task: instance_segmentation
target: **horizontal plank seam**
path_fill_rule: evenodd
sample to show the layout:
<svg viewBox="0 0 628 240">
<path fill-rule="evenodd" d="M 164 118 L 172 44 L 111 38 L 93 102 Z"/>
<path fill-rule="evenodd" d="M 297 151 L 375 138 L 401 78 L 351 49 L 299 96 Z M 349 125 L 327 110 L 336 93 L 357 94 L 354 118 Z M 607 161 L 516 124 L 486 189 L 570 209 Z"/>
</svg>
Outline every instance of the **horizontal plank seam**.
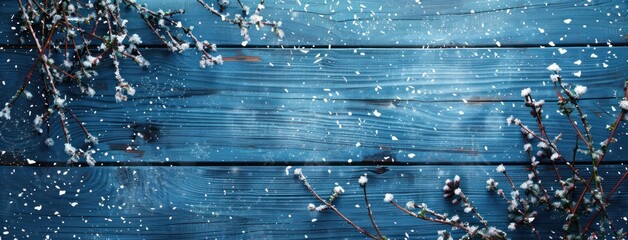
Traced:
<svg viewBox="0 0 628 240">
<path fill-rule="evenodd" d="M 181 161 L 173 162 L 98 162 L 95 167 L 188 167 L 192 166 L 217 167 L 258 166 L 275 167 L 300 166 L 338 166 L 349 167 L 388 166 L 480 166 L 489 166 L 501 164 L 513 166 L 522 166 L 529 165 L 529 161 L 522 161 L 517 162 L 505 161 L 464 162 L 439 162 L 435 163 L 425 162 L 386 162 L 382 163 L 372 162 L 351 162 L 353 163 L 331 161 L 323 162 L 296 161 L 276 162 L 242 162 L 238 161 L 224 162 L 210 162 L 202 161 L 180 162 Z M 69 165 L 64 162 L 43 162 L 29 165 L 25 163 L 22 165 L 18 165 L 14 162 L 9 163 L 5 162 L 0 162 L 0 167 L 88 167 L 86 164 L 80 163 Z M 622 165 L 626 163 L 628 159 L 622 159 L 620 160 L 605 162 L 604 165 Z M 590 163 L 584 161 L 578 163 L 574 166 L 589 166 Z M 540 165 L 551 165 L 550 161 L 541 161 Z"/>
<path fill-rule="evenodd" d="M 497 45 L 493 44 L 463 45 L 409 45 L 405 44 L 399 45 L 319 45 L 260 45 L 250 44 L 244 47 L 239 44 L 230 44 L 218 45 L 217 48 L 230 49 L 299 49 L 303 48 L 310 49 L 366 49 L 407 49 L 411 50 L 420 49 L 442 49 L 440 48 L 469 49 L 502 48 L 505 49 L 538 48 L 542 47 L 553 48 L 580 47 L 625 47 L 628 46 L 628 42 L 617 43 L 613 43 L 612 46 L 605 42 L 601 42 L 597 43 L 561 43 L 550 46 L 546 44 L 502 44 L 498 47 Z M 36 49 L 36 45 L 3 44 L 0 44 L 0 49 Z M 160 44 L 142 44 L 137 46 L 140 49 L 168 49 L 168 47 Z M 96 49 L 100 45 L 89 45 L 90 48 Z M 190 44 L 191 48 L 194 48 L 194 44 Z"/>
</svg>

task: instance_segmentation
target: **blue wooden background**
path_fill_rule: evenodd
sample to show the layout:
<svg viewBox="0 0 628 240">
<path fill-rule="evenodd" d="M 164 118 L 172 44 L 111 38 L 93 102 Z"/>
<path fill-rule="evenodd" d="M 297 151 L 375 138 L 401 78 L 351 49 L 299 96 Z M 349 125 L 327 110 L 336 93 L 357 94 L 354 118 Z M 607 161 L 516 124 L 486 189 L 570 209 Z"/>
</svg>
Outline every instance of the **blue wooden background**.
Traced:
<svg viewBox="0 0 628 240">
<path fill-rule="evenodd" d="M 590 87 L 581 104 L 589 116 L 593 137 L 599 142 L 609 135 L 605 128 L 619 115 L 618 104 L 628 68 L 626 2 L 621 0 L 593 1 L 332 1 L 268 1 L 263 14 L 266 19 L 281 20 L 287 37 L 280 40 L 267 30 L 252 31 L 252 42 L 242 48 L 238 29 L 220 22 L 191 0 L 147 1 L 151 8 L 186 9 L 180 20 L 196 26 L 194 33 L 217 44 L 226 64 L 201 70 L 196 52 L 176 54 L 157 46 L 158 42 L 138 18 L 129 11 L 129 30 L 139 32 L 147 47 L 142 53 L 152 64 L 147 70 L 129 64 L 123 67 L 123 76 L 138 89 L 128 102 L 116 103 L 113 96 L 116 83 L 109 62 L 102 62 L 100 76 L 91 82 L 98 94 L 90 99 L 69 88 L 71 109 L 100 140 L 96 158 L 100 166 L 92 168 L 68 168 L 60 138 L 51 149 L 42 142 L 46 137 L 31 132 L 32 113 L 38 109 L 36 101 L 19 100 L 12 111 L 13 120 L 0 120 L 0 173 L 0 227 L 5 238 L 72 238 L 153 239 L 176 238 L 247 239 L 362 238 L 333 213 L 311 214 L 305 206 L 315 200 L 295 178 L 285 175 L 286 166 L 303 166 L 312 184 L 325 195 L 337 183 L 348 191 L 336 206 L 371 231 L 356 178 L 380 156 L 394 157 L 390 172 L 373 177 L 369 188 L 377 221 L 390 238 L 435 238 L 438 226 L 410 219 L 381 201 L 385 192 L 392 192 L 402 201 L 426 202 L 438 211 L 459 211 L 440 196 L 444 180 L 460 174 L 465 191 L 493 225 L 504 228 L 509 224 L 500 198 L 485 192 L 484 181 L 490 176 L 499 179 L 494 166 L 504 162 L 517 180 L 527 179 L 524 165 L 528 162 L 518 128 L 507 126 L 505 119 L 512 114 L 534 126 L 520 96 L 521 89 L 531 86 L 535 99 L 547 99 L 545 122 L 550 134 L 566 133 L 558 147 L 568 154 L 575 140 L 567 120 L 554 110 L 555 96 L 546 66 L 556 61 L 562 68 L 565 81 Z M 20 42 L 15 30 L 18 9 L 15 1 L 0 2 L 0 101 L 7 101 L 20 86 L 35 56 L 32 41 Z M 610 189 L 626 170 L 628 129 L 623 122 L 603 166 Z M 560 226 L 550 224 L 557 215 L 546 214 L 539 218 L 543 237 L 560 236 Z M 627 188 L 624 184 L 612 200 L 613 208 L 628 209 Z M 531 238 L 528 228 L 508 233 L 513 238 Z M 69 127 L 73 136 L 81 136 L 81 129 L 74 124 Z M 36 166 L 23 166 L 28 159 L 37 161 Z M 51 134 L 55 137 L 63 133 L 57 126 Z M 139 133 L 150 137 L 143 139 L 135 137 Z M 627 216 L 618 210 L 615 217 Z M 252 6 L 256 1 L 242 1 Z"/>
</svg>

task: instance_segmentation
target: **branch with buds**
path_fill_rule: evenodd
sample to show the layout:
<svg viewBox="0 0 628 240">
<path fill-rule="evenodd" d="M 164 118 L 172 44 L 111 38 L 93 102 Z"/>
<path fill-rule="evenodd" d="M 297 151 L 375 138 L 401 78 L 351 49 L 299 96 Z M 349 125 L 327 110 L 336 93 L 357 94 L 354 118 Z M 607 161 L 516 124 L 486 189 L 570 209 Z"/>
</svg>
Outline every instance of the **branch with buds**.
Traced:
<svg viewBox="0 0 628 240">
<path fill-rule="evenodd" d="M 98 140 L 71 111 L 69 106 L 72 100 L 61 90 L 60 85 L 73 85 L 83 94 L 92 98 L 96 93 L 90 81 L 98 76 L 99 67 L 104 58 L 111 58 L 116 82 L 114 99 L 118 102 L 126 101 L 136 93 L 136 88 L 121 75 L 122 59 L 127 59 L 144 68 L 150 67 L 150 63 L 143 55 L 140 47 L 143 42 L 140 36 L 127 28 L 128 21 L 125 17 L 125 7 L 132 9 L 166 48 L 173 52 L 182 52 L 192 48 L 201 53 L 199 64 L 201 68 L 223 63 L 222 56 L 210 54 L 217 50 L 216 44 L 198 38 L 193 31 L 194 27 L 185 25 L 176 17 L 185 13 L 184 9 L 174 10 L 152 10 L 134 0 L 106 0 L 86 1 L 68 0 L 64 1 L 16 0 L 19 6 L 20 27 L 19 32 L 22 42 L 29 38 L 34 43 L 37 56 L 24 79 L 21 86 L 0 112 L 0 119 L 11 120 L 11 109 L 21 97 L 31 100 L 35 96 L 41 96 L 41 109 L 32 120 L 34 133 L 47 135 L 45 144 L 53 147 L 56 136 L 51 136 L 51 124 L 58 124 L 63 132 L 65 151 L 69 156 L 68 163 L 74 163 L 83 157 L 90 166 L 96 163 L 93 157 Z M 231 18 L 226 12 L 229 1 L 221 1 L 219 10 L 201 0 L 196 0 L 211 16 L 218 17 L 221 21 L 235 26 L 239 29 L 244 40 L 243 47 L 251 40 L 247 30 L 252 26 L 259 30 L 265 26 L 270 26 L 272 32 L 281 39 L 285 33 L 280 29 L 281 22 L 265 20 L 262 15 L 265 1 L 261 0 L 252 14 L 242 3 L 238 2 L 242 12 Z M 85 136 L 85 144 L 81 149 L 74 146 L 68 126 L 74 123 L 80 127 Z M 41 73 L 41 82 L 34 81 L 35 72 Z M 28 90 L 35 89 L 42 93 L 35 95 Z"/>
<path fill-rule="evenodd" d="M 572 127 L 575 134 L 576 142 L 572 161 L 567 160 L 556 145 L 564 136 L 560 133 L 552 139 L 549 135 L 541 117 L 543 112 L 544 100 L 535 100 L 532 96 L 530 88 L 522 89 L 521 94 L 525 101 L 525 105 L 531 109 L 531 114 L 537 125 L 539 132 L 535 132 L 519 119 L 512 116 L 506 120 L 509 125 L 514 124 L 520 128 L 525 142 L 524 149 L 530 159 L 530 173 L 527 180 L 520 185 L 521 189 L 525 190 L 526 198 L 522 198 L 513 181 L 506 172 L 503 164 L 497 168 L 497 172 L 502 172 L 512 188 L 512 199 L 507 198 L 501 189 L 497 189 L 497 182 L 491 178 L 487 182 L 487 187 L 489 191 L 497 190 L 498 194 L 508 202 L 513 230 L 516 225 L 528 224 L 535 230 L 531 220 L 536 216 L 537 211 L 529 212 L 532 206 L 544 205 L 547 210 L 556 210 L 565 213 L 565 223 L 563 227 L 563 239 L 584 238 L 600 213 L 599 219 L 596 223 L 599 229 L 590 233 L 590 237 L 607 236 L 605 225 L 610 227 L 612 236 L 622 240 L 626 235 L 622 229 L 618 229 L 610 218 L 607 210 L 609 197 L 605 195 L 601 185 L 602 178 L 598 169 L 607 152 L 609 144 L 618 141 L 613 137 L 621 120 L 628 120 L 625 116 L 628 111 L 628 89 L 624 87 L 624 95 L 619 104 L 621 111 L 612 125 L 607 129 L 611 131 L 608 137 L 600 143 L 599 150 L 595 147 L 591 133 L 591 126 L 579 102 L 581 98 L 587 91 L 587 87 L 579 85 L 573 86 L 564 82 L 560 74 L 561 68 L 555 63 L 546 68 L 553 73 L 550 75 L 558 101 L 559 110 L 567 119 Z M 536 167 L 543 159 L 552 164 L 557 181 L 560 186 L 553 196 L 556 201 L 552 203 L 546 189 L 542 184 Z M 579 153 L 591 159 L 592 174 L 587 181 L 576 167 L 576 156 Z M 581 216 L 591 213 L 594 209 L 596 213 L 589 221 L 582 229 L 580 223 Z M 559 173 L 560 166 L 565 166 L 572 171 L 572 176 L 565 179 Z M 620 186 L 625 178 L 628 171 L 624 175 L 615 185 L 611 194 Z M 537 141 L 537 150 L 535 157 L 532 153 L 532 141 Z M 582 127 L 578 127 L 577 122 L 571 117 L 576 111 Z M 577 146 L 579 141 L 585 142 L 586 149 L 581 149 Z M 583 187 L 578 198 L 574 196 L 578 187 Z M 586 194 L 591 194 L 587 199 Z M 628 80 L 625 85 L 628 86 Z"/>
</svg>

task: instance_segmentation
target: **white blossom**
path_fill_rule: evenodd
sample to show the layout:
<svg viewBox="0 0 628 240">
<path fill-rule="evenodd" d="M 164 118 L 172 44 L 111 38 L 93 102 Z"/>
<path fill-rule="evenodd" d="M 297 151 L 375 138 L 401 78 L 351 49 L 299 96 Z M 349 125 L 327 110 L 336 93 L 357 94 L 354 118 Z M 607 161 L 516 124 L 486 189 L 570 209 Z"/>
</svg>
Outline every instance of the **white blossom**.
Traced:
<svg viewBox="0 0 628 240">
<path fill-rule="evenodd" d="M 454 192 L 456 196 L 457 194 L 458 196 L 461 195 L 462 192 L 460 188 L 457 188 L 457 190 L 456 188 Z"/>
<path fill-rule="evenodd" d="M 93 88 L 89 87 L 88 86 L 87 91 L 88 96 L 93 97 L 95 94 L 95 90 Z"/>
<path fill-rule="evenodd" d="M 45 138 L 47 139 L 43 142 L 49 147 L 52 147 L 54 144 L 54 142 L 52 138 Z"/>
<path fill-rule="evenodd" d="M 623 100 L 620 102 L 620 106 L 623 110 L 628 111 L 628 100 Z"/>
<path fill-rule="evenodd" d="M 512 222 L 508 225 L 508 229 L 511 231 L 512 231 L 516 230 L 516 226 L 514 222 Z"/>
<path fill-rule="evenodd" d="M 87 68 L 94 66 L 92 65 L 97 65 L 99 62 L 98 58 L 91 56 L 92 55 L 87 55 L 86 58 L 86 60 L 82 62 L 83 66 Z"/>
<path fill-rule="evenodd" d="M 552 81 L 553 82 L 557 82 L 559 80 L 560 76 L 561 75 L 555 74 L 551 74 L 550 77 Z"/>
<path fill-rule="evenodd" d="M 413 201 L 408 201 L 406 204 L 406 208 L 410 210 L 415 209 L 415 202 Z"/>
<path fill-rule="evenodd" d="M 86 143 L 89 143 L 98 144 L 99 141 L 97 137 L 93 136 L 92 134 L 88 134 L 85 140 Z"/>
<path fill-rule="evenodd" d="M 336 186 L 335 188 L 334 186 L 333 192 L 337 194 L 341 194 L 344 193 L 345 190 L 340 186 Z"/>
<path fill-rule="evenodd" d="M 547 70 L 557 72 L 561 71 L 561 68 L 555 63 L 553 63 L 547 67 Z"/>
<path fill-rule="evenodd" d="M 312 203 L 309 203 L 307 207 L 307 208 L 309 211 L 313 211 L 316 210 L 316 206 Z"/>
<path fill-rule="evenodd" d="M 573 97 L 579 98 L 586 93 L 587 89 L 587 87 L 586 86 L 578 85 L 574 88 L 574 90 L 575 96 Z"/>
<path fill-rule="evenodd" d="M 531 88 L 526 88 L 521 90 L 521 95 L 522 97 L 526 97 L 530 95 L 531 93 Z"/>
<path fill-rule="evenodd" d="M 514 116 L 510 115 L 512 116 L 509 116 L 506 120 L 506 121 L 508 125 L 509 126 L 514 123 L 514 118 L 515 120 Z"/>
<path fill-rule="evenodd" d="M 561 156 L 557 153 L 553 153 L 550 158 L 552 161 L 558 160 L 560 157 Z"/>
<path fill-rule="evenodd" d="M 142 42 L 142 41 L 139 35 L 135 34 L 133 34 L 128 40 L 130 44 L 141 44 Z"/>
<path fill-rule="evenodd" d="M 252 23 L 262 22 L 261 21 L 263 20 L 263 16 L 257 15 L 259 14 L 255 14 L 251 16 L 250 15 L 250 19 Z"/>
<path fill-rule="evenodd" d="M 530 143 L 526 143 L 525 145 L 524 143 L 523 149 L 524 147 L 524 151 L 530 151 L 532 146 L 531 145 Z"/>
<path fill-rule="evenodd" d="M 385 196 L 384 201 L 388 203 L 392 202 L 394 198 L 394 195 L 389 193 L 386 193 Z"/>
<path fill-rule="evenodd" d="M 65 143 L 65 152 L 69 155 L 75 155 L 76 151 L 76 147 L 75 149 L 70 143 Z"/>
<path fill-rule="evenodd" d="M 365 176 L 360 176 L 360 177 L 358 181 L 361 186 L 366 186 L 364 185 L 368 182 L 368 178 Z"/>
<path fill-rule="evenodd" d="M 544 142 L 539 142 L 537 145 L 537 147 L 544 149 L 546 149 L 550 147 Z"/>
<path fill-rule="evenodd" d="M 327 205 L 320 205 L 316 207 L 315 210 L 320 212 L 321 211 L 322 211 L 328 208 Z"/>
<path fill-rule="evenodd" d="M 89 152 L 85 154 L 87 164 L 90 166 L 94 166 L 96 162 L 94 158 L 93 159 L 91 152 L 90 154 Z"/>
<path fill-rule="evenodd" d="M 473 209 L 474 208 L 469 206 L 464 208 L 464 212 L 467 213 L 471 212 Z"/>
<path fill-rule="evenodd" d="M 502 164 L 500 164 L 496 169 L 496 171 L 500 173 L 504 173 L 506 170 L 505 166 Z"/>
<path fill-rule="evenodd" d="M 55 105 L 62 107 L 63 107 L 66 100 L 65 96 L 63 99 L 58 96 L 56 96 L 54 101 Z"/>
<path fill-rule="evenodd" d="M 0 118 L 4 117 L 5 119 L 10 120 L 11 118 L 10 114 L 11 112 L 10 108 L 7 106 L 5 106 L 3 110 L 0 113 Z"/>
</svg>

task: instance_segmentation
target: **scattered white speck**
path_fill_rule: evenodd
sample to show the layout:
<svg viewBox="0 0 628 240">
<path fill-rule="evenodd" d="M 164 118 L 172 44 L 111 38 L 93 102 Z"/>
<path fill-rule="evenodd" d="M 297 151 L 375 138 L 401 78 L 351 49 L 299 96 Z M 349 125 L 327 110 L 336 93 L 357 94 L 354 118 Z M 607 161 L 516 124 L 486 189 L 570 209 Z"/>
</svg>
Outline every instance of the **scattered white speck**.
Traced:
<svg viewBox="0 0 628 240">
<path fill-rule="evenodd" d="M 554 45 L 555 47 L 555 43 L 552 41 L 551 40 L 548 44 L 553 47 Z"/>
<path fill-rule="evenodd" d="M 64 190 L 60 190 L 59 193 L 60 196 L 65 194 L 67 192 Z"/>
<path fill-rule="evenodd" d="M 542 28 L 538 28 L 538 30 L 540 33 L 544 33 L 546 31 Z"/>
<path fill-rule="evenodd" d="M 317 220 L 318 219 L 314 218 L 310 221 L 312 222 L 316 222 Z"/>
<path fill-rule="evenodd" d="M 399 139 L 395 136 L 393 136 L 390 138 L 394 141 L 397 141 Z"/>
<path fill-rule="evenodd" d="M 358 141 L 355 145 L 356 147 L 360 147 L 361 145 L 360 141 L 359 143 Z"/>
<path fill-rule="evenodd" d="M 356 76 L 357 75 L 360 75 L 360 72 L 359 71 L 355 71 Z"/>
<path fill-rule="evenodd" d="M 577 77 L 581 77 L 581 71 L 577 71 L 579 72 L 574 72 L 573 75 Z"/>
<path fill-rule="evenodd" d="M 31 165 L 36 163 L 36 161 L 35 160 L 27 159 L 28 164 L 32 164 Z"/>
<path fill-rule="evenodd" d="M 464 115 L 464 112 L 463 111 L 459 111 L 458 114 L 460 115 Z"/>
<path fill-rule="evenodd" d="M 410 158 L 413 158 L 417 155 L 413 153 L 409 153 L 411 154 L 408 154 L 409 159 Z"/>
<path fill-rule="evenodd" d="M 566 24 L 570 24 L 572 20 L 573 19 L 565 19 L 564 22 Z"/>
<path fill-rule="evenodd" d="M 599 56 L 594 53 L 592 53 L 590 57 L 592 58 L 596 58 Z"/>
<path fill-rule="evenodd" d="M 497 47 L 501 47 L 501 43 L 498 41 L 494 42 L 496 43 Z"/>
<path fill-rule="evenodd" d="M 35 206 L 34 209 L 38 211 L 40 211 L 42 209 L 42 205 L 37 205 L 39 206 Z"/>
<path fill-rule="evenodd" d="M 70 202 L 70 204 L 73 208 L 74 207 L 78 205 L 78 202 Z"/>
<path fill-rule="evenodd" d="M 576 65 L 581 65 L 582 63 L 582 61 L 580 60 L 578 60 L 573 63 Z"/>
<path fill-rule="evenodd" d="M 376 110 L 373 111 L 374 116 L 379 117 L 381 116 L 381 113 Z"/>
<path fill-rule="evenodd" d="M 288 166 L 285 168 L 285 172 L 287 176 L 291 174 L 290 173 L 289 171 L 292 167 L 292 166 Z"/>
<path fill-rule="evenodd" d="M 560 54 L 564 54 L 568 51 L 566 49 L 560 48 L 558 50 Z"/>
</svg>

